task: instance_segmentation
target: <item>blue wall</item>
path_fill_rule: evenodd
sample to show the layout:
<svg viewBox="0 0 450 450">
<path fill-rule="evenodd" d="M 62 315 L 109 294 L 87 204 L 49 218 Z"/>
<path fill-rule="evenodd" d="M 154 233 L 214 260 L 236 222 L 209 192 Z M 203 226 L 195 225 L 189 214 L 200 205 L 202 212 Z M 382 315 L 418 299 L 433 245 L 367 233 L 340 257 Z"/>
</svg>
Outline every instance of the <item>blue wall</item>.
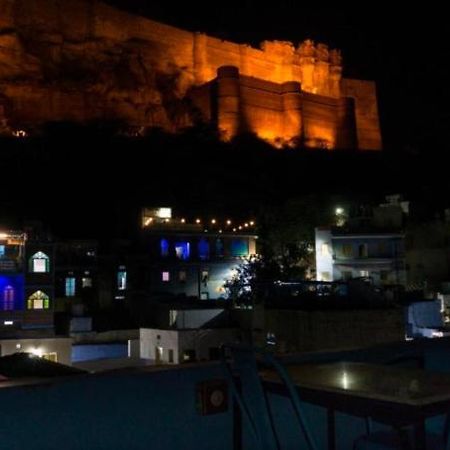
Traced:
<svg viewBox="0 0 450 450">
<path fill-rule="evenodd" d="M 72 345 L 72 361 L 73 363 L 85 361 L 109 358 L 126 358 L 128 355 L 128 344 L 94 344 L 92 345 Z"/>
<path fill-rule="evenodd" d="M 203 416 L 198 414 L 196 404 L 196 386 L 198 382 L 221 376 L 218 366 L 184 369 L 114 375 L 82 376 L 71 380 L 36 386 L 0 389 L 0 449 L 17 450 L 76 450 L 145 450 L 189 449 L 204 450 L 230 450 L 232 446 L 232 412 Z"/>
<path fill-rule="evenodd" d="M 204 366 L 156 370 L 151 368 L 134 371 L 82 376 L 46 384 L 10 388 L 0 383 L 0 449 L 17 450 L 58 450 L 93 449 L 104 450 L 142 449 L 163 450 L 171 449 L 196 450 L 231 450 L 233 442 L 232 410 L 217 415 L 201 416 L 197 410 L 196 386 L 198 382 L 224 377 L 220 365 L 209 364 Z M 450 363 L 442 367 L 441 360 L 450 361 L 450 340 L 440 339 L 380 346 L 363 351 L 311 354 L 294 358 L 298 361 L 367 360 L 377 363 L 385 362 L 397 354 L 423 354 L 427 368 L 450 372 Z M 293 419 L 291 407 L 288 400 L 278 396 L 270 395 L 276 429 L 280 432 L 282 448 L 286 450 L 303 448 L 301 435 Z M 338 450 L 350 449 L 355 438 L 364 432 L 364 420 L 340 414 L 337 418 Z M 326 450 L 326 409 L 305 404 L 305 412 L 313 434 L 319 444 L 319 449 Z M 428 422 L 428 428 L 440 432 L 442 425 L 442 419 Z M 243 448 L 253 448 L 248 435 L 244 432 L 248 445 Z"/>
</svg>

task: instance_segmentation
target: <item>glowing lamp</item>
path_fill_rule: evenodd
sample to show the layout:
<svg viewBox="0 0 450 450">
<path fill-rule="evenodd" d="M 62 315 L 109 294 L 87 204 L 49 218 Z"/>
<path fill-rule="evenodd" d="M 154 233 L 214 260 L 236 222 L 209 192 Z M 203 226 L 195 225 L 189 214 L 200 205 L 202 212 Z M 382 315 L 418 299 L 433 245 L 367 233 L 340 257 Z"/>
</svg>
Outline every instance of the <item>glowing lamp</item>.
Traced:
<svg viewBox="0 0 450 450">
<path fill-rule="evenodd" d="M 201 222 L 201 220 L 200 219 L 196 219 L 196 224 L 200 224 Z"/>
<path fill-rule="evenodd" d="M 216 220 L 214 219 L 212 219 L 211 222 L 212 224 L 216 224 Z"/>
<path fill-rule="evenodd" d="M 253 226 L 254 226 L 255 222 L 254 221 L 250 221 L 250 225 Z"/>
<path fill-rule="evenodd" d="M 231 223 L 231 220 L 227 220 L 226 223 L 227 225 L 231 225 L 232 221 Z"/>
<path fill-rule="evenodd" d="M 344 209 L 340 207 L 336 208 L 336 212 L 335 210 L 336 215 L 340 215 L 344 214 Z"/>
<path fill-rule="evenodd" d="M 38 347 L 36 347 L 32 349 L 31 348 L 30 352 L 32 355 L 38 357 L 42 357 L 43 353 L 42 349 Z"/>
<path fill-rule="evenodd" d="M 172 217 L 172 209 L 170 208 L 159 208 L 156 213 L 157 217 L 164 219 L 168 219 Z"/>
</svg>

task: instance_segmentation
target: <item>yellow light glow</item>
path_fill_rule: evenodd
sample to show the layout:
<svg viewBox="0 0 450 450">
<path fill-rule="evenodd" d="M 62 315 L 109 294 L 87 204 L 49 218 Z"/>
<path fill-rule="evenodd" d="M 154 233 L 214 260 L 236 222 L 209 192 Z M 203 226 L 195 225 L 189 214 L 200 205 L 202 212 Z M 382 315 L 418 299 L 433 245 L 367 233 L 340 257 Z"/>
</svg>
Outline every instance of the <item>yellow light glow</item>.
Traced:
<svg viewBox="0 0 450 450">
<path fill-rule="evenodd" d="M 184 224 L 186 221 L 183 217 L 181 220 L 181 224 L 182 222 Z"/>
<path fill-rule="evenodd" d="M 250 221 L 250 225 L 253 226 L 255 225 L 255 222 L 254 221 Z"/>
<path fill-rule="evenodd" d="M 250 224 L 246 223 L 244 225 L 246 228 L 250 226 L 248 225 Z"/>
<path fill-rule="evenodd" d="M 222 233 L 224 232 L 221 230 L 219 230 L 220 235 Z"/>
<path fill-rule="evenodd" d="M 42 357 L 43 353 L 42 349 L 38 347 L 36 347 L 32 349 L 31 348 L 30 353 L 33 355 L 38 357 Z"/>
<path fill-rule="evenodd" d="M 9 235 L 6 233 L 2 232 L 1 234 L 0 232 L 0 239 L 7 239 Z"/>
<path fill-rule="evenodd" d="M 169 217 L 168 219 L 167 217 L 164 221 L 165 223 L 169 223 L 170 221 Z"/>
<path fill-rule="evenodd" d="M 227 222 L 227 225 L 231 225 L 232 221 L 231 223 L 231 220 L 227 220 L 226 224 Z"/>
<path fill-rule="evenodd" d="M 200 219 L 196 219 L 196 224 L 200 224 L 201 222 L 201 220 Z"/>
<path fill-rule="evenodd" d="M 236 228 L 233 228 L 233 232 L 236 232 Z"/>
<path fill-rule="evenodd" d="M 153 218 L 148 218 L 145 223 L 145 226 L 149 226 L 153 221 Z"/>
<path fill-rule="evenodd" d="M 212 224 L 216 224 L 216 220 L 214 219 L 212 219 L 211 222 Z"/>
<path fill-rule="evenodd" d="M 240 229 L 238 230 L 242 230 L 242 226 L 237 227 Z"/>
</svg>

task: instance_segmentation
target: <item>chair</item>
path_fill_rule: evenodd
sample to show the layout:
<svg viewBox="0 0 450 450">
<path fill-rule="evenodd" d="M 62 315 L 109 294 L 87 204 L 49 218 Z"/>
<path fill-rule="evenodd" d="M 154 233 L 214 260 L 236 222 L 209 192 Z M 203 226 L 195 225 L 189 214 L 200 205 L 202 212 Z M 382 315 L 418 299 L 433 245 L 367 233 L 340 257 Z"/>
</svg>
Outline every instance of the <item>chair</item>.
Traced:
<svg viewBox="0 0 450 450">
<path fill-rule="evenodd" d="M 314 442 L 303 415 L 299 397 L 295 387 L 283 366 L 269 353 L 261 349 L 239 344 L 229 344 L 222 347 L 222 361 L 225 373 L 233 396 L 245 421 L 248 425 L 255 443 L 255 448 L 262 450 L 280 450 L 280 445 L 276 433 L 268 399 L 258 372 L 258 360 L 275 370 L 287 391 L 300 428 L 304 436 L 309 450 L 316 450 L 317 446 Z M 232 357 L 227 361 L 227 353 Z"/>
</svg>

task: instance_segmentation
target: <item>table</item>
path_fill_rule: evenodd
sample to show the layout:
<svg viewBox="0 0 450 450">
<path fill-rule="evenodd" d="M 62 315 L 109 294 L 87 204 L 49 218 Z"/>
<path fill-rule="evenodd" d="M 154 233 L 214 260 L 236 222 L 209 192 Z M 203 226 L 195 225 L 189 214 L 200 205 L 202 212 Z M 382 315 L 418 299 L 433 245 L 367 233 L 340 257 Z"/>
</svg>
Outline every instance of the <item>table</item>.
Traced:
<svg viewBox="0 0 450 450">
<path fill-rule="evenodd" d="M 415 448 L 421 450 L 426 450 L 425 419 L 436 415 L 447 414 L 450 409 L 450 374 L 441 374 L 429 372 L 419 369 L 410 369 L 350 362 L 327 364 L 305 364 L 287 365 L 286 368 L 298 390 L 302 401 L 325 407 L 328 412 L 328 448 L 332 450 L 336 449 L 335 438 L 335 423 L 334 416 L 336 411 L 360 417 L 369 417 L 378 422 L 396 427 L 410 425 L 414 426 Z M 287 391 L 279 380 L 275 372 L 271 370 L 262 370 L 261 376 L 265 386 L 269 391 L 282 395 L 287 395 Z"/>
</svg>

